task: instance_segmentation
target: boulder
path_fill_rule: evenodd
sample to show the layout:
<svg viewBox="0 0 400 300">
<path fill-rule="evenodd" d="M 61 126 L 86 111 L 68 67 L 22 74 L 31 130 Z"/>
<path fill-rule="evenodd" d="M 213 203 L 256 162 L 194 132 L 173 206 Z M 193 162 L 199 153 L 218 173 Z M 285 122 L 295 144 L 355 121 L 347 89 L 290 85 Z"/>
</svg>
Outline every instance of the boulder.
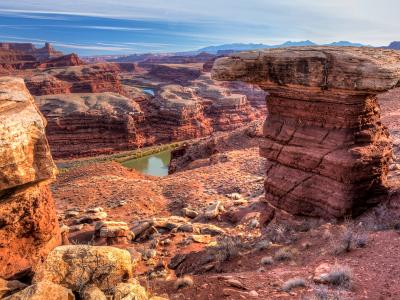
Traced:
<svg viewBox="0 0 400 300">
<path fill-rule="evenodd" d="M 27 287 L 27 285 L 19 281 L 15 280 L 8 281 L 1 278 L 0 279 L 0 299 L 1 299 Z"/>
<path fill-rule="evenodd" d="M 260 146 L 260 154 L 267 159 L 265 184 L 266 200 L 275 206 L 295 214 L 328 217 L 341 217 L 349 213 L 356 213 L 370 205 L 376 203 L 379 195 L 386 192 L 386 179 L 389 161 L 392 154 L 391 142 L 387 130 L 380 121 L 380 110 L 376 95 L 398 86 L 400 78 L 400 53 L 390 50 L 372 48 L 316 47 L 299 47 L 245 52 L 219 59 L 215 62 L 212 73 L 214 79 L 234 81 L 240 80 L 258 85 L 270 94 L 267 101 L 268 115 L 264 126 L 263 139 Z"/>
<path fill-rule="evenodd" d="M 130 282 L 124 283 L 120 283 L 115 287 L 114 298 L 114 299 L 129 300 L 145 300 L 149 299 L 146 290 L 141 286 L 137 280 L 133 279 L 132 279 L 128 281 Z"/>
<path fill-rule="evenodd" d="M 37 271 L 34 278 L 34 282 L 39 282 L 45 280 L 68 287 L 74 291 L 80 291 L 85 286 L 93 284 L 100 288 L 103 291 L 111 288 L 120 282 L 124 281 L 132 277 L 132 269 L 131 256 L 128 251 L 112 247 L 103 246 L 69 245 L 55 248 L 52 252 L 50 252 L 44 263 Z"/>
<path fill-rule="evenodd" d="M 28 287 L 23 290 L 8 297 L 4 298 L 4 300 L 41 300 L 45 299 L 58 300 L 75 300 L 75 297 L 72 291 L 60 285 L 49 282 L 43 281 L 45 282 L 39 282 Z"/>
<path fill-rule="evenodd" d="M 107 221 L 96 222 L 95 229 L 95 237 L 100 238 L 104 238 L 107 240 L 107 244 L 111 245 L 114 244 L 126 244 L 130 241 L 135 237 L 133 233 L 125 222 Z"/>
<path fill-rule="evenodd" d="M 90 285 L 90 286 L 85 287 L 81 293 L 82 300 L 107 300 L 107 298 L 106 296 L 98 287 L 94 285 Z"/>
</svg>

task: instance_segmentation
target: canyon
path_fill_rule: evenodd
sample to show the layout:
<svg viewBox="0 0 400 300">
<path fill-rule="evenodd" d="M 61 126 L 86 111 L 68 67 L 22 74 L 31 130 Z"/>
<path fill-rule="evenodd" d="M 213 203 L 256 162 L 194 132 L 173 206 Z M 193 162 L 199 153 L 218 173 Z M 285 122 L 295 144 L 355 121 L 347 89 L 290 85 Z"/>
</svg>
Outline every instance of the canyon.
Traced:
<svg viewBox="0 0 400 300">
<path fill-rule="evenodd" d="M 204 54 L 188 58 L 160 56 L 146 58 L 144 63 L 116 62 L 87 63 L 74 54 L 47 58 L 31 67 L 7 69 L 15 77 L 0 77 L 0 246 L 0 296 L 8 300 L 49 298 L 60 299 L 131 299 L 150 300 L 185 299 L 397 299 L 400 295 L 397 285 L 400 218 L 400 166 L 398 162 L 400 133 L 400 52 L 384 49 L 315 46 L 264 50 L 212 56 Z M 123 166 L 124 150 L 150 150 L 183 140 L 172 149 L 168 176 L 151 176 Z M 331 278 L 336 271 L 343 275 L 340 282 Z"/>
<path fill-rule="evenodd" d="M 239 83 L 221 83 L 211 80 L 209 70 L 203 70 L 203 65 L 216 57 L 209 54 L 201 54 L 184 59 L 184 57 L 149 57 L 140 63 L 119 62 L 87 64 L 75 54 L 63 55 L 48 45 L 38 51 L 33 45 L 29 47 L 24 44 L 2 44 L 3 51 L 13 51 L 15 57 L 4 56 L 4 60 L 8 60 L 10 67 L 7 72 L 23 78 L 30 92 L 35 96 L 37 105 L 48 121 L 46 132 L 54 158 L 61 158 L 90 156 L 128 150 L 164 143 L 168 143 L 206 136 L 216 131 L 230 130 L 262 117 L 266 109 L 265 99 L 267 95 L 264 91 L 249 84 Z M 37 51 L 42 53 L 46 48 L 49 52 L 47 58 L 39 61 Z M 32 59 L 30 65 L 23 62 L 22 54 Z M 144 87 L 149 87 L 154 91 L 153 95 L 146 93 Z"/>
</svg>

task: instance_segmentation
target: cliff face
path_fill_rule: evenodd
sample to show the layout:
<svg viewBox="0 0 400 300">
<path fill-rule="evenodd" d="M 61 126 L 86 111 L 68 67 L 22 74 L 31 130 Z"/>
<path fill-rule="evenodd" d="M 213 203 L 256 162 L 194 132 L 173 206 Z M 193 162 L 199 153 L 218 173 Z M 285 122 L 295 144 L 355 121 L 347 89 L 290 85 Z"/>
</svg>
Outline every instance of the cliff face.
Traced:
<svg viewBox="0 0 400 300">
<path fill-rule="evenodd" d="M 210 134 L 212 131 L 210 120 L 206 119 L 204 115 L 204 108 L 199 97 L 195 93 L 193 89 L 184 87 L 177 85 L 167 85 L 160 90 L 156 97 L 151 99 L 148 103 L 140 103 L 144 109 L 147 121 L 147 127 L 143 129 L 148 137 L 148 142 L 152 143 L 157 142 L 169 142 L 178 140 L 182 140 L 194 138 Z"/>
<path fill-rule="evenodd" d="M 47 135 L 54 157 L 60 157 L 92 155 L 108 153 L 118 150 L 124 150 L 141 146 L 144 142 L 143 137 L 138 127 L 143 122 L 144 116 L 139 106 L 135 101 L 120 95 L 113 93 L 82 93 L 78 94 L 50 95 L 36 97 L 36 102 L 48 121 Z"/>
<path fill-rule="evenodd" d="M 227 88 L 221 85 L 217 82 L 211 79 L 209 74 L 204 74 L 191 83 L 197 95 L 201 97 L 205 112 L 205 114 L 211 121 L 212 126 L 215 131 L 223 131 L 235 129 L 260 117 L 262 112 L 251 106 L 245 93 L 240 91 Z M 262 92 L 264 100 L 265 102 L 265 92 Z"/>
<path fill-rule="evenodd" d="M 45 128 L 46 124 L 24 84 L 22 79 L 3 77 L 0 80 L 0 216 L 0 277 L 6 277 L 30 267 L 43 258 L 51 249 L 59 244 L 59 229 L 53 200 L 47 184 L 53 179 L 56 171 L 45 135 Z"/>
<path fill-rule="evenodd" d="M 74 53 L 62 56 L 51 59 L 39 65 L 39 68 L 50 68 L 61 67 L 76 66 L 83 65 L 84 63 L 78 56 L 78 55 Z"/>
<path fill-rule="evenodd" d="M 150 67 L 149 75 L 157 78 L 158 79 L 164 80 L 172 83 L 185 85 L 190 81 L 196 79 L 201 75 L 202 67 L 202 63 L 194 63 L 190 64 L 151 64 Z M 141 63 L 140 66 L 146 66 L 146 63 Z"/>
<path fill-rule="evenodd" d="M 240 80 L 257 84 L 270 94 L 267 103 L 269 114 L 264 126 L 264 138 L 261 145 L 261 155 L 267 158 L 265 188 L 267 201 L 292 213 L 316 216 L 339 217 L 368 205 L 374 194 L 384 191 L 388 169 L 388 164 L 392 154 L 388 130 L 380 123 L 380 109 L 375 96 L 398 85 L 400 78 L 400 54 L 389 50 L 362 48 L 351 48 L 307 47 L 305 48 L 281 49 L 247 52 L 230 57 L 217 60 L 213 69 L 213 77 L 220 80 Z"/>
<path fill-rule="evenodd" d="M 17 51 L 18 52 L 34 56 L 36 60 L 40 61 L 44 61 L 58 57 L 62 56 L 64 54 L 63 53 L 54 49 L 50 43 L 45 43 L 44 47 L 40 48 L 36 48 L 34 44 L 28 43 L 10 43 L 6 42 L 4 43 L 0 43 L 0 49 L 9 50 L 13 52 Z"/>
<path fill-rule="evenodd" d="M 119 79 L 119 75 L 120 67 L 116 64 L 106 64 L 82 65 L 48 69 L 41 72 L 26 76 L 25 79 L 26 84 L 31 93 L 38 96 L 65 93 L 88 93 L 109 92 L 124 93 Z"/>
</svg>

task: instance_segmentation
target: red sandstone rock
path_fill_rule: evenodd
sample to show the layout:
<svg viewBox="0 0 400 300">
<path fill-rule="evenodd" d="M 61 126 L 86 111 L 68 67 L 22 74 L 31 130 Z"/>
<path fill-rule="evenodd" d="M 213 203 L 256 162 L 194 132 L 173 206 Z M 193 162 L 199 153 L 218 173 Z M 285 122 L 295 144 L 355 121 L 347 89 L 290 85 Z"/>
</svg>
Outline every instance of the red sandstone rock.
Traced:
<svg viewBox="0 0 400 300">
<path fill-rule="evenodd" d="M 391 145 L 387 130 L 380 122 L 380 112 L 375 95 L 399 85 L 400 75 L 400 54 L 395 51 L 365 48 L 351 48 L 308 47 L 304 48 L 281 49 L 247 52 L 218 60 L 214 63 L 213 77 L 220 80 L 241 80 L 257 84 L 270 93 L 268 104 L 269 115 L 264 126 L 264 140 L 261 146 L 261 155 L 267 158 L 266 199 L 273 204 L 290 212 L 298 214 L 341 217 L 347 213 L 356 211 L 369 204 L 374 194 L 384 191 L 389 160 L 391 156 Z"/>
<path fill-rule="evenodd" d="M 9 43 L 5 42 L 7 43 L 0 43 L 0 49 L 9 50 L 13 52 L 17 51 L 18 52 L 34 56 L 36 60 L 40 61 L 44 61 L 58 57 L 62 56 L 63 52 L 57 51 L 52 47 L 50 43 L 45 43 L 44 47 L 39 49 L 34 46 L 33 44 L 29 43 Z"/>
<path fill-rule="evenodd" d="M 45 256 L 51 249 L 59 244 L 60 240 L 59 229 L 52 197 L 47 185 L 54 178 L 55 168 L 45 135 L 44 129 L 46 124 L 24 84 L 22 79 L 3 76 L 0 80 L 0 214 L 0 277 L 7 277 L 33 266 Z"/>
<path fill-rule="evenodd" d="M 68 82 L 60 80 L 54 76 L 43 73 L 41 74 L 37 74 L 25 77 L 25 82 L 29 90 L 32 95 L 39 95 L 60 94 L 65 94 L 70 93 L 71 88 L 72 84 Z"/>
<path fill-rule="evenodd" d="M 201 63 L 195 63 L 191 64 L 155 64 L 151 65 L 151 68 L 148 74 L 162 80 L 166 80 L 172 83 L 181 84 L 185 84 L 192 80 L 196 79 L 201 75 L 202 65 Z"/>
<path fill-rule="evenodd" d="M 67 55 L 54 58 L 39 65 L 40 68 L 48 68 L 61 67 L 74 66 L 83 65 L 84 63 L 76 54 L 72 53 Z"/>
<path fill-rule="evenodd" d="M 146 118 L 148 122 L 148 126 L 145 130 L 150 139 L 156 142 L 170 142 L 176 140 L 182 140 L 194 138 L 210 134 L 212 131 L 210 120 L 206 119 L 204 115 L 203 106 L 200 99 L 191 88 L 187 88 L 177 85 L 169 85 L 162 88 L 156 97 L 150 100 L 145 109 Z"/>
<path fill-rule="evenodd" d="M 120 95 L 113 93 L 81 93 L 79 94 L 49 95 L 36 97 L 36 102 L 40 109 L 48 120 L 47 135 L 54 157 L 82 156 L 113 152 L 119 150 L 124 150 L 140 146 L 145 142 L 139 127 L 143 120 L 143 114 L 139 106 L 135 101 Z"/>
<path fill-rule="evenodd" d="M 119 78 L 120 67 L 116 64 L 112 64 L 104 63 L 105 64 L 83 65 L 48 69 L 38 74 L 34 73 L 33 75 L 25 76 L 25 80 L 28 88 L 33 95 L 41 95 L 65 93 L 86 93 L 109 92 L 124 93 Z"/>
</svg>

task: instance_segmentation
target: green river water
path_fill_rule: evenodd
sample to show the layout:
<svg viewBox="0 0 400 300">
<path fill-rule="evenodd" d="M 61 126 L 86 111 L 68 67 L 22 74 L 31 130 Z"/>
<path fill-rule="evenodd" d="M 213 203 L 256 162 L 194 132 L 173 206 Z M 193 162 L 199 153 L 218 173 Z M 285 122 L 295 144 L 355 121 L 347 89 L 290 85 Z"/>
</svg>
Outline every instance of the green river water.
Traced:
<svg viewBox="0 0 400 300">
<path fill-rule="evenodd" d="M 156 176 L 164 176 L 168 175 L 168 166 L 170 162 L 171 158 L 171 150 L 166 150 L 168 151 L 163 151 L 158 153 L 147 156 L 141 158 L 129 160 L 122 163 L 122 165 L 128 168 L 134 169 L 138 171 L 149 175 Z"/>
</svg>

